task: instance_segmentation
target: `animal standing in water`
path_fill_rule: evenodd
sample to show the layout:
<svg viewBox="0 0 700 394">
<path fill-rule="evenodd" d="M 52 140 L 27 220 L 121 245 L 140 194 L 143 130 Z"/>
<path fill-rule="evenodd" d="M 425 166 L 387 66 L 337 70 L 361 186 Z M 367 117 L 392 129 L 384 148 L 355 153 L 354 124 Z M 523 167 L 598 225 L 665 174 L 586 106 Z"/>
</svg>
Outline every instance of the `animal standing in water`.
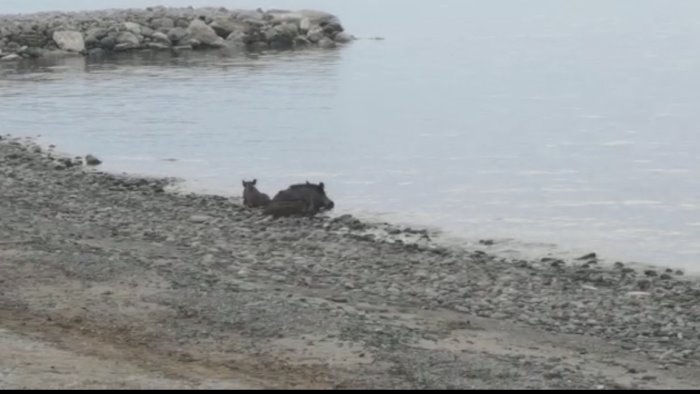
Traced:
<svg viewBox="0 0 700 394">
<path fill-rule="evenodd" d="M 292 185 L 288 189 L 281 191 L 273 198 L 271 203 L 266 208 L 264 213 L 272 215 L 275 217 L 288 216 L 312 216 L 323 210 L 330 210 L 334 208 L 334 202 L 328 198 L 325 192 L 325 187 L 323 183 L 318 184 L 312 184 L 307 181 L 305 184 Z"/>
<path fill-rule="evenodd" d="M 242 183 L 244 188 L 243 197 L 243 201 L 245 206 L 252 208 L 265 207 L 270 204 L 270 199 L 268 195 L 259 191 L 258 190 L 255 185 L 257 184 L 257 178 L 252 181 L 248 182 L 244 180 Z"/>
</svg>

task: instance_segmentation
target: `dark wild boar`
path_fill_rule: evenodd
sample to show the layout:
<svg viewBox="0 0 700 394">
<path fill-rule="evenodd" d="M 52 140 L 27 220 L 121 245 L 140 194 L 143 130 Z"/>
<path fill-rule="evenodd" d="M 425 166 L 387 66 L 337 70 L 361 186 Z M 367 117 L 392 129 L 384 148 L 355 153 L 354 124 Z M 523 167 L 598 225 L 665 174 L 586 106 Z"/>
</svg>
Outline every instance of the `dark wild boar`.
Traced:
<svg viewBox="0 0 700 394">
<path fill-rule="evenodd" d="M 327 197 L 323 183 L 318 184 L 312 184 L 307 181 L 305 184 L 298 184 L 290 186 L 288 189 L 281 191 L 272 199 L 270 212 L 276 209 L 283 213 L 291 212 L 285 216 L 300 215 L 305 215 L 312 216 L 323 210 L 330 210 L 334 208 L 334 202 Z M 282 205 L 281 203 L 293 203 L 295 204 Z"/>
</svg>

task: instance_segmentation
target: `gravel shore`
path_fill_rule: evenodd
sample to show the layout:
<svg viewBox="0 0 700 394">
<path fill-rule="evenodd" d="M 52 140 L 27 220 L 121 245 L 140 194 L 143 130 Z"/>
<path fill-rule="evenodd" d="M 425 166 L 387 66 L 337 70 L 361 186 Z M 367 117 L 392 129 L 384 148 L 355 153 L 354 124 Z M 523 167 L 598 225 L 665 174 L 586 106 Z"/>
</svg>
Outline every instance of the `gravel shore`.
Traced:
<svg viewBox="0 0 700 394">
<path fill-rule="evenodd" d="M 166 387 L 180 380 L 183 387 L 225 387 L 224 381 L 248 387 L 293 388 L 506 388 L 561 389 L 694 388 L 700 381 L 695 372 L 700 365 L 700 282 L 675 271 L 600 264 L 594 255 L 566 261 L 549 257 L 534 261 L 510 260 L 483 251 L 440 245 L 426 231 L 360 221 L 350 216 L 273 219 L 222 196 L 178 193 L 171 180 L 141 178 L 102 173 L 81 161 L 44 151 L 30 141 L 6 136 L 0 142 L 0 328 L 83 356 L 127 363 Z M 0 387 L 17 387 L 16 370 L 0 363 Z M 47 380 L 38 371 L 25 378 L 21 387 L 48 388 Z M 81 368 L 63 372 L 80 376 Z M 99 387 L 111 386 L 102 379 Z"/>
</svg>

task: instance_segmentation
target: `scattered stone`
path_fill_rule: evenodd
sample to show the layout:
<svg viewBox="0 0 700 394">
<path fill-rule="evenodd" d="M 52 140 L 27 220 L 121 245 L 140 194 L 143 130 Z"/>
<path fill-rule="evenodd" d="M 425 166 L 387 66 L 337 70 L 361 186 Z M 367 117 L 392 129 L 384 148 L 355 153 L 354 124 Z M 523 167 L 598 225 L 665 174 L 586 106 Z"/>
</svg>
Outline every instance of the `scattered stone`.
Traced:
<svg viewBox="0 0 700 394">
<path fill-rule="evenodd" d="M 96 166 L 101 164 L 103 162 L 96 157 L 90 154 L 88 154 L 85 158 L 85 163 L 90 166 Z"/>
<path fill-rule="evenodd" d="M 592 252 L 592 253 L 587 254 L 580 257 L 575 260 L 588 260 L 597 259 L 597 257 L 596 253 Z"/>
<path fill-rule="evenodd" d="M 213 218 L 209 216 L 205 215 L 193 215 L 190 217 L 190 221 L 196 223 L 204 223 L 212 220 Z"/>
</svg>

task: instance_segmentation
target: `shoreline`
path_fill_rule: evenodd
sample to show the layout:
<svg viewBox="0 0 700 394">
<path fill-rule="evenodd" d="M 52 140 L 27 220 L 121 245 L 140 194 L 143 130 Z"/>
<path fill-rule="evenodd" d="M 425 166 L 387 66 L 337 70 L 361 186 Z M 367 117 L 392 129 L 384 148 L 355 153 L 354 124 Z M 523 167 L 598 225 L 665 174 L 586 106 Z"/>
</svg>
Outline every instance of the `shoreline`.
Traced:
<svg viewBox="0 0 700 394">
<path fill-rule="evenodd" d="M 693 271 L 684 266 L 651 261 L 631 260 L 604 253 L 595 248 L 576 247 L 576 252 L 568 245 L 566 246 L 544 241 L 540 239 L 525 240 L 513 237 L 468 237 L 456 231 L 448 230 L 437 225 L 407 218 L 399 212 L 393 212 L 386 214 L 378 214 L 371 212 L 362 212 L 346 211 L 345 215 L 350 215 L 373 227 L 411 228 L 430 234 L 432 242 L 439 246 L 455 248 L 481 250 L 502 259 L 517 260 L 551 259 L 571 262 L 582 256 L 592 253 L 596 254 L 596 263 L 607 268 L 614 268 L 615 264 L 621 262 L 627 267 L 632 267 L 641 272 L 645 270 L 664 270 L 669 269 L 682 272 L 685 277 L 700 280 L 700 270 Z M 209 184 L 198 186 L 196 180 L 187 179 L 174 175 L 164 175 L 123 171 L 114 169 L 106 172 L 115 175 L 123 175 L 132 177 L 165 178 L 173 181 L 168 190 L 178 193 L 225 197 L 242 206 L 241 191 L 232 191 Z M 16 137 L 26 139 L 46 150 L 52 143 L 40 135 Z M 335 210 L 325 215 L 333 218 L 341 215 Z M 72 157 L 69 152 L 57 151 L 67 157 Z"/>
<path fill-rule="evenodd" d="M 437 244 L 428 231 L 361 221 L 349 216 L 273 220 L 221 196 L 169 192 L 170 180 L 104 173 L 42 149 L 26 139 L 3 137 L 0 141 L 0 227 L 1 329 L 31 334 L 73 349 L 69 342 L 95 341 L 87 355 L 114 358 L 113 348 L 132 357 L 143 357 L 182 379 L 216 378 L 221 368 L 268 387 L 373 388 L 696 388 L 700 381 L 695 372 L 700 362 L 700 281 L 663 270 L 638 270 L 624 265 L 605 267 L 590 259 L 571 261 L 554 259 L 510 260 L 481 251 Z M 261 370 L 260 365 L 274 366 L 275 374 Z"/>
<path fill-rule="evenodd" d="M 605 253 L 595 248 L 576 247 L 576 252 L 570 247 L 537 239 L 527 240 L 511 237 L 467 237 L 457 231 L 448 230 L 434 224 L 408 219 L 398 211 L 385 214 L 348 211 L 344 214 L 350 215 L 373 227 L 411 228 L 430 234 L 432 242 L 439 246 L 456 248 L 481 250 L 502 259 L 517 260 L 551 259 L 571 262 L 582 256 L 592 253 L 596 254 L 596 263 L 607 268 L 614 268 L 615 264 L 621 262 L 627 267 L 632 267 L 641 272 L 645 270 L 664 270 L 681 271 L 685 277 L 700 280 L 700 270 L 694 271 L 685 266 L 668 264 L 654 261 L 630 260 Z M 174 175 L 165 175 L 134 172 L 125 172 L 121 170 L 113 169 L 107 173 L 122 176 L 168 179 L 172 182 L 168 190 L 178 193 L 225 197 L 242 206 L 242 199 L 240 191 L 231 191 L 209 185 L 197 185 L 195 180 L 187 179 Z M 16 137 L 38 145 L 44 150 L 54 144 L 41 135 Z M 325 215 L 333 218 L 341 215 L 335 210 Z M 71 153 L 58 150 L 55 152 L 71 158 Z"/>
</svg>

